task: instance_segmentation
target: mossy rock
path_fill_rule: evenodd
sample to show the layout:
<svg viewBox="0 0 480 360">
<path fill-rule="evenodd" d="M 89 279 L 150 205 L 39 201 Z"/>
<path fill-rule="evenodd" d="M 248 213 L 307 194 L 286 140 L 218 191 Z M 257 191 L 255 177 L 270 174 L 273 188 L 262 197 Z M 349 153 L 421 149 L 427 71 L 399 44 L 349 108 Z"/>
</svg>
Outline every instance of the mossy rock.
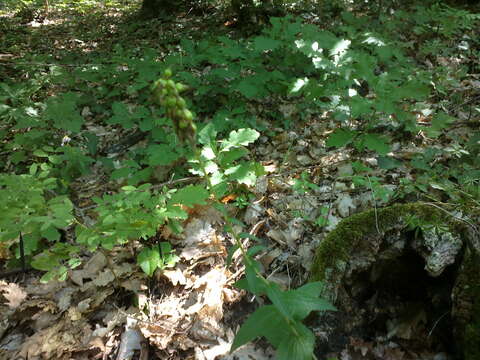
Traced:
<svg viewBox="0 0 480 360">
<path fill-rule="evenodd" d="M 374 209 L 355 214 L 341 221 L 335 229 L 325 238 L 317 249 L 311 270 L 311 281 L 324 281 L 330 284 L 338 282 L 348 270 L 347 265 L 354 253 L 365 253 L 365 267 L 369 266 L 374 261 L 385 236 L 390 232 L 401 231 L 407 227 L 407 220 L 409 216 L 414 216 L 426 223 L 447 225 L 455 232 L 463 232 L 464 225 L 439 209 L 423 203 L 410 203 L 406 204 L 398 204 L 380 209 Z M 332 300 L 336 300 L 334 294 L 326 294 Z M 332 291 L 331 285 L 327 291 Z"/>
<path fill-rule="evenodd" d="M 357 286 L 360 273 L 371 274 L 375 265 L 387 259 L 398 259 L 407 251 L 417 251 L 411 247 L 413 240 L 412 230 L 408 230 L 409 219 L 413 216 L 424 224 L 437 224 L 459 239 L 461 246 L 452 261 L 456 265 L 449 267 L 453 272 L 449 296 L 453 298 L 451 309 L 454 326 L 455 341 L 464 353 L 464 359 L 480 359 L 480 265 L 476 248 L 467 245 L 478 242 L 478 234 L 472 231 L 467 224 L 447 212 L 429 204 L 421 203 L 410 203 L 408 204 L 396 204 L 385 208 L 368 210 L 351 216 L 341 221 L 333 231 L 329 233 L 316 250 L 310 277 L 310 281 L 323 281 L 325 285 L 323 296 L 336 305 L 345 316 L 357 317 L 353 323 L 359 324 L 363 321 L 359 314 L 358 301 L 352 300 L 355 291 L 351 289 Z M 424 272 L 421 267 L 415 269 L 416 272 Z M 415 274 L 411 272 L 407 276 L 415 278 Z M 339 321 L 334 319 L 333 324 Z"/>
</svg>

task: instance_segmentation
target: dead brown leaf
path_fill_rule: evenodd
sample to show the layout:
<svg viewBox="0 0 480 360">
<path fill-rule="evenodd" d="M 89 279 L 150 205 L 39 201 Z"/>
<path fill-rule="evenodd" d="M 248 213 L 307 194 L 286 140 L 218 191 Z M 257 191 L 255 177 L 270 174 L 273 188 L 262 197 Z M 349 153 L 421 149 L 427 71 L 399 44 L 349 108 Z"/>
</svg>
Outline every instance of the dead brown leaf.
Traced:
<svg viewBox="0 0 480 360">
<path fill-rule="evenodd" d="M 26 299 L 27 293 L 18 285 L 14 283 L 8 283 L 4 281 L 0 281 L 0 293 L 2 293 L 4 298 L 7 300 L 7 304 L 10 308 L 15 309 Z"/>
</svg>

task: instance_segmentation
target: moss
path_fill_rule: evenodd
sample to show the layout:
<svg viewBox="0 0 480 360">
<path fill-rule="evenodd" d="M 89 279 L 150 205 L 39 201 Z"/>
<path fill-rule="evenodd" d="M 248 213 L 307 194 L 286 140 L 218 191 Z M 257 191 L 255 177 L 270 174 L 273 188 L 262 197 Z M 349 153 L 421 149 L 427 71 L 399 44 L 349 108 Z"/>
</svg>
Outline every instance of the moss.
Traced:
<svg viewBox="0 0 480 360">
<path fill-rule="evenodd" d="M 317 249 L 311 270 L 311 281 L 320 281 L 325 280 L 327 269 L 336 268 L 340 263 L 348 261 L 349 257 L 356 246 L 362 239 L 366 238 L 379 236 L 377 229 L 377 221 L 381 235 L 399 225 L 404 225 L 406 216 L 410 215 L 414 215 L 426 222 L 432 223 L 445 222 L 450 221 L 443 212 L 429 205 L 421 203 L 411 203 L 407 204 L 396 204 L 382 209 L 378 209 L 376 215 L 374 209 L 362 212 L 351 216 L 341 221 L 338 225 L 322 242 Z"/>
</svg>

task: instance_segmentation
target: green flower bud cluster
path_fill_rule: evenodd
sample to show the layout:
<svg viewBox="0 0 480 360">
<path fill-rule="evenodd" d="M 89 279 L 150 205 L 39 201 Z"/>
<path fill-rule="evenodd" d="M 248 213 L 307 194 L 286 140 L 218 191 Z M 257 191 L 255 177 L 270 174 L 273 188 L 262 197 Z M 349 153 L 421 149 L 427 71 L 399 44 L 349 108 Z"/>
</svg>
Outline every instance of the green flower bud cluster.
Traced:
<svg viewBox="0 0 480 360">
<path fill-rule="evenodd" d="M 173 74 L 171 69 L 166 69 L 163 74 L 163 76 L 154 83 L 151 87 L 154 101 L 159 105 L 165 108 L 167 117 L 171 119 L 174 125 L 175 131 L 181 142 L 188 140 L 193 147 L 195 146 L 196 128 L 195 124 L 193 122 L 194 117 L 192 113 L 187 107 L 186 101 L 180 94 L 188 89 L 186 85 L 178 83 L 171 79 Z"/>
</svg>

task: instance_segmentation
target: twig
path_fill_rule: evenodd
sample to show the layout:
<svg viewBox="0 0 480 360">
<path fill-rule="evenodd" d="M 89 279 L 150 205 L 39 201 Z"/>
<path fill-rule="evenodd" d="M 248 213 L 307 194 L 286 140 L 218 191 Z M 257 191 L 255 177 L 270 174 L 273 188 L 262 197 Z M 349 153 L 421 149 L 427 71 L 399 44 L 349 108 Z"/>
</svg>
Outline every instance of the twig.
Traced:
<svg viewBox="0 0 480 360">
<path fill-rule="evenodd" d="M 442 315 L 440 317 L 434 324 L 432 328 L 428 334 L 428 336 L 429 338 L 432 334 L 434 330 L 442 318 L 449 313 L 448 311 L 446 312 Z"/>
<path fill-rule="evenodd" d="M 444 212 L 455 219 L 459 221 L 463 222 L 471 227 L 474 231 L 478 233 L 478 229 L 477 228 L 474 224 L 469 221 L 455 215 L 439 206 L 434 203 L 425 202 L 424 204 L 429 205 L 438 209 Z"/>
</svg>

